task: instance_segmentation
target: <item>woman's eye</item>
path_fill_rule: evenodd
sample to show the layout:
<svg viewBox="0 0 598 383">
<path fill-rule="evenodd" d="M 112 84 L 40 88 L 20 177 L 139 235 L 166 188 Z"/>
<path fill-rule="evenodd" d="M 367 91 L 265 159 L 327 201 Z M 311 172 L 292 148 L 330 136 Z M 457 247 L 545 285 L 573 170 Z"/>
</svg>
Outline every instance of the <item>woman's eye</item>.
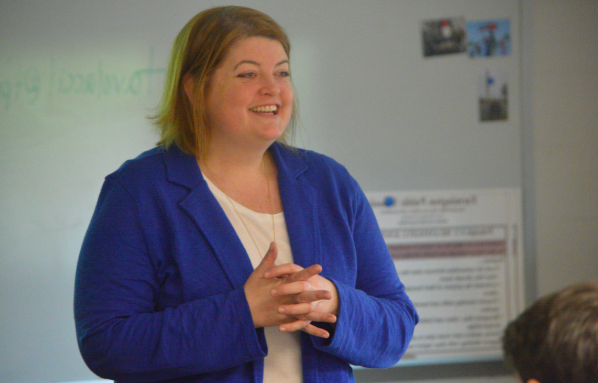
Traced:
<svg viewBox="0 0 598 383">
<path fill-rule="evenodd" d="M 256 77 L 256 74 L 252 72 L 248 72 L 250 73 L 243 73 L 238 75 L 238 77 L 247 78 L 252 78 Z"/>
<path fill-rule="evenodd" d="M 282 71 L 278 73 L 280 75 L 278 76 L 285 77 L 290 77 L 290 75 L 289 71 Z"/>
</svg>

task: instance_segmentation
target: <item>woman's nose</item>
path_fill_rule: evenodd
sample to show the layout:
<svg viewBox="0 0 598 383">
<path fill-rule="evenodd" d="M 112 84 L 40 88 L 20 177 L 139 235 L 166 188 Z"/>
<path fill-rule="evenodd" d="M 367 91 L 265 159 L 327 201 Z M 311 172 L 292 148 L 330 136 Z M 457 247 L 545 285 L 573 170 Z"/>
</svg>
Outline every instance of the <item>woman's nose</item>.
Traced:
<svg viewBox="0 0 598 383">
<path fill-rule="evenodd" d="M 260 89 L 260 94 L 265 95 L 275 96 L 279 94 L 280 92 L 280 85 L 277 83 L 275 78 L 271 76 L 265 76 L 263 77 L 262 78 L 262 85 Z"/>
</svg>

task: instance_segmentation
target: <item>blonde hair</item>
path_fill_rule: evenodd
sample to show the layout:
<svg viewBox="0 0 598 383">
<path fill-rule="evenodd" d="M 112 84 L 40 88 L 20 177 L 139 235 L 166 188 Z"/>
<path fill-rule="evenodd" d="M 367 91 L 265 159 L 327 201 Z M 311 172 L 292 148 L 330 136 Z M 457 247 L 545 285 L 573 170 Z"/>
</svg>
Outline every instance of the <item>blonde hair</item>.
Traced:
<svg viewBox="0 0 598 383">
<path fill-rule="evenodd" d="M 152 117 L 161 134 L 158 144 L 167 148 L 174 144 L 183 151 L 202 159 L 206 154 L 206 145 L 210 137 L 210 129 L 207 118 L 206 95 L 212 74 L 224 59 L 229 50 L 236 42 L 249 37 L 266 37 L 280 42 L 290 60 L 290 42 L 282 27 L 266 14 L 250 8 L 235 6 L 225 6 L 204 10 L 191 19 L 178 34 L 173 45 L 162 98 L 156 115 Z M 297 120 L 297 105 L 295 100 L 289 124 L 279 141 L 286 145 L 292 138 L 295 132 Z M 184 89 L 184 78 L 189 75 L 194 77 L 193 95 L 196 107 L 190 101 Z"/>
</svg>

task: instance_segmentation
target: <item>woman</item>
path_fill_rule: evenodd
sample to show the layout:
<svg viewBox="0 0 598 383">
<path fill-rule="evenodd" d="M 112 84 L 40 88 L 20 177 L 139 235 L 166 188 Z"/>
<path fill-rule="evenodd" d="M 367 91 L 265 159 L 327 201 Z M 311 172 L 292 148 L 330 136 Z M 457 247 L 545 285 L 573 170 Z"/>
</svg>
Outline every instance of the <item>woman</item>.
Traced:
<svg viewBox="0 0 598 383">
<path fill-rule="evenodd" d="M 354 382 L 350 364 L 384 368 L 395 364 L 406 349 L 418 318 L 399 280 L 368 203 L 356 182 L 341 165 L 322 155 L 287 146 L 296 112 L 290 79 L 289 40 L 280 26 L 265 14 L 243 7 L 218 7 L 201 12 L 184 27 L 175 41 L 162 106 L 157 119 L 163 137 L 157 147 L 124 164 L 106 179 L 81 251 L 76 278 L 75 315 L 79 345 L 85 362 L 97 375 L 119 381 L 144 382 Z"/>
</svg>

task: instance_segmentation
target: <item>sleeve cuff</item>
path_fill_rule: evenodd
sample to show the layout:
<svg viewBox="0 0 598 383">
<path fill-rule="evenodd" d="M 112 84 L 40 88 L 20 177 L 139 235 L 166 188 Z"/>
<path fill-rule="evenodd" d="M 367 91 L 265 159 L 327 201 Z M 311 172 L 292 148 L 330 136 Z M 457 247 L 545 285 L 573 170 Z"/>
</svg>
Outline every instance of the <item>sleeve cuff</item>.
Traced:
<svg viewBox="0 0 598 383">
<path fill-rule="evenodd" d="M 231 293 L 231 298 L 234 302 L 235 311 L 235 315 L 238 319 L 241 335 L 242 333 L 241 340 L 246 350 L 252 359 L 262 358 L 266 356 L 268 352 L 267 344 L 263 328 L 255 328 L 252 318 L 251 313 L 245 294 L 243 286 L 242 286 Z"/>
</svg>

